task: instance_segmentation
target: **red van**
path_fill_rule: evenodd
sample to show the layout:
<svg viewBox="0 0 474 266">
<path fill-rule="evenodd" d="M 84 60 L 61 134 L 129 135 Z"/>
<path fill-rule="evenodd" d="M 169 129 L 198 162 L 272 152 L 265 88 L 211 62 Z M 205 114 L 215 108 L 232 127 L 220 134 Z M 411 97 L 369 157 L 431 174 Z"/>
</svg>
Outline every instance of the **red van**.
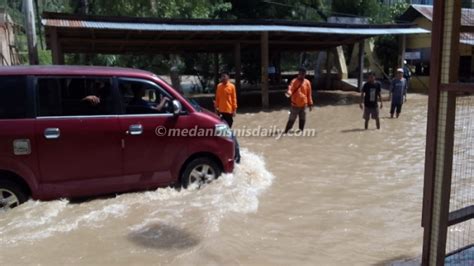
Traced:
<svg viewBox="0 0 474 266">
<path fill-rule="evenodd" d="M 144 190 L 173 185 L 187 186 L 192 182 L 203 182 L 216 178 L 223 172 L 232 172 L 234 165 L 234 141 L 227 125 L 216 116 L 185 99 L 165 82 L 151 73 L 133 69 L 77 66 L 0 67 L 0 209 L 13 208 L 30 198 L 42 200 L 82 197 L 130 191 Z M 198 130 L 207 130 L 205 135 L 189 134 Z"/>
</svg>

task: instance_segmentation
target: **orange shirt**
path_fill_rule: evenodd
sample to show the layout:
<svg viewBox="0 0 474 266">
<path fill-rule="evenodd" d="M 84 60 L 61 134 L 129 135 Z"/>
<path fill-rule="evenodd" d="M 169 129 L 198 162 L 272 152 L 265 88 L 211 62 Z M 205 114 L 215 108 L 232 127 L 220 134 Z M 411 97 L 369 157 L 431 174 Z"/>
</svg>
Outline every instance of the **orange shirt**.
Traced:
<svg viewBox="0 0 474 266">
<path fill-rule="evenodd" d="M 297 107 L 303 107 L 311 105 L 313 105 L 311 84 L 309 80 L 305 79 L 302 81 L 296 78 L 292 80 L 292 81 L 288 88 L 288 94 L 291 95 L 291 100 L 292 106 Z"/>
<path fill-rule="evenodd" d="M 222 113 L 232 113 L 236 112 L 237 108 L 237 102 L 236 91 L 235 87 L 232 83 L 228 82 L 226 84 L 220 83 L 217 85 L 215 101 L 215 109 Z"/>
</svg>

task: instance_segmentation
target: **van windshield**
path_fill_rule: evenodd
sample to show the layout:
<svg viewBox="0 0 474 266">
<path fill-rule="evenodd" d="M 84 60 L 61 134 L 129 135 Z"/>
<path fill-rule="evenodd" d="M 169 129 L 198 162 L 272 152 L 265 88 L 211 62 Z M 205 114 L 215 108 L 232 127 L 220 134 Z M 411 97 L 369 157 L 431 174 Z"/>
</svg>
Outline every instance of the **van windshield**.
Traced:
<svg viewBox="0 0 474 266">
<path fill-rule="evenodd" d="M 202 108 L 196 100 L 188 97 L 185 97 L 185 98 L 194 108 L 197 112 L 202 112 Z"/>
</svg>

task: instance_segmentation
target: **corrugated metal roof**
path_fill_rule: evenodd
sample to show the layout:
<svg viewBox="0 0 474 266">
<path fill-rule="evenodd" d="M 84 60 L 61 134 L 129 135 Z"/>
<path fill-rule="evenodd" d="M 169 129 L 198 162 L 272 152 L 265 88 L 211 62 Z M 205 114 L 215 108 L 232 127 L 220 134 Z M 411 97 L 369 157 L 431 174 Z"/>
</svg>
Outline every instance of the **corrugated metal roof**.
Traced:
<svg viewBox="0 0 474 266">
<path fill-rule="evenodd" d="M 433 6 L 429 5 L 422 5 L 414 4 L 409 7 L 405 13 L 400 16 L 400 19 L 407 21 L 412 22 L 420 15 L 424 16 L 426 18 L 431 21 L 433 20 Z M 474 9 L 466 8 L 462 8 L 461 15 L 461 25 L 464 26 L 474 26 Z"/>
<path fill-rule="evenodd" d="M 315 27 L 309 26 L 277 25 L 234 25 L 230 24 L 226 25 L 206 25 L 184 24 L 152 23 L 111 22 L 99 21 L 76 20 L 56 19 L 51 19 L 47 18 L 42 20 L 42 24 L 47 27 L 74 28 L 99 29 L 122 30 L 152 31 L 177 32 L 260 32 L 264 31 L 273 32 L 303 33 L 312 34 L 338 34 L 361 35 L 366 35 L 370 36 L 377 35 L 400 34 L 411 34 L 430 33 L 426 30 L 421 28 L 410 28 L 404 27 L 396 28 L 392 27 L 382 28 L 383 27 L 373 28 L 368 25 L 367 28 L 360 27 L 356 29 L 352 28 L 336 27 Z"/>
<path fill-rule="evenodd" d="M 474 33 L 460 33 L 460 43 L 462 44 L 474 46 Z"/>
</svg>

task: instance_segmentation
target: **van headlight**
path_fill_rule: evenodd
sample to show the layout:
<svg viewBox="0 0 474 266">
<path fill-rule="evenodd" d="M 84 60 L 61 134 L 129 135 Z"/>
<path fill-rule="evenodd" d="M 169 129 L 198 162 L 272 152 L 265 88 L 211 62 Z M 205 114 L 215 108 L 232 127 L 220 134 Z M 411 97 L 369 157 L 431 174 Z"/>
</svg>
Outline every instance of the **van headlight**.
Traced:
<svg viewBox="0 0 474 266">
<path fill-rule="evenodd" d="M 218 124 L 216 125 L 215 126 L 215 136 L 226 138 L 232 138 L 232 132 L 230 128 L 229 128 L 227 124 Z"/>
</svg>

